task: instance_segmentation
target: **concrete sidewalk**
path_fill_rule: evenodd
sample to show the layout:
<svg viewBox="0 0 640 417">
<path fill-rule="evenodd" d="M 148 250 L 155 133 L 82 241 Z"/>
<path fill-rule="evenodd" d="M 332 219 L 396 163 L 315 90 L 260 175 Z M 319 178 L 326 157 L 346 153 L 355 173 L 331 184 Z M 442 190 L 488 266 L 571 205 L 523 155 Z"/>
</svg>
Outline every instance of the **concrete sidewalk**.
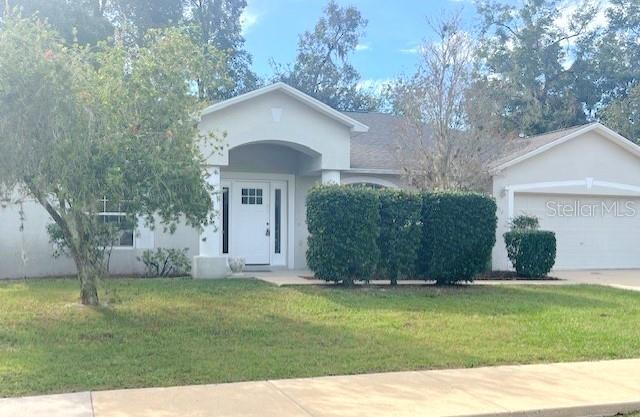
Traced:
<svg viewBox="0 0 640 417">
<path fill-rule="evenodd" d="M 0 417 L 219 417 L 347 417 L 479 416 L 498 415 L 505 416 L 568 417 L 601 416 L 640 410 L 640 359 L 627 360 L 477 368 L 467 369 L 406 372 L 267 381 L 179 387 L 120 390 L 9 399 L 0 399 Z"/>
</svg>

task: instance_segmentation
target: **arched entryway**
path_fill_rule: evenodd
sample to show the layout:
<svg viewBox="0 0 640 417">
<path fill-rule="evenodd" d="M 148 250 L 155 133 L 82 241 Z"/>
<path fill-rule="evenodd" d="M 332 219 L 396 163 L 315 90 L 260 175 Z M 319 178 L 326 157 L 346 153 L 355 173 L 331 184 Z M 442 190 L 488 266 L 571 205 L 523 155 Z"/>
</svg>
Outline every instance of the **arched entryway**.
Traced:
<svg viewBox="0 0 640 417">
<path fill-rule="evenodd" d="M 234 257 L 243 257 L 247 265 L 271 267 L 293 267 L 294 259 L 294 243 L 296 235 L 304 235 L 304 223 L 295 222 L 296 216 L 304 216 L 303 212 L 296 213 L 296 192 L 305 194 L 306 190 L 305 183 L 320 180 L 320 174 L 313 169 L 321 164 L 321 155 L 313 150 L 295 143 L 274 140 L 268 141 L 251 142 L 229 149 L 229 164 L 221 168 L 222 208 L 222 254 Z"/>
</svg>

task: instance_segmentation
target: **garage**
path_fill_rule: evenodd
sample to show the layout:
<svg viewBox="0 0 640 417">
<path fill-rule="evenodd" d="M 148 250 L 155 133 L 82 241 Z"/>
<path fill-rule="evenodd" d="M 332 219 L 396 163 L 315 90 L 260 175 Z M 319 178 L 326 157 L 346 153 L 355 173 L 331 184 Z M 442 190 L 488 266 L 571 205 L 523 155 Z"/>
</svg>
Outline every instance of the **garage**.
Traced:
<svg viewBox="0 0 640 417">
<path fill-rule="evenodd" d="M 556 232 L 557 254 L 554 270 L 607 269 L 640 269 L 640 147 L 598 122 L 520 140 L 514 151 L 495 162 L 491 168 L 493 193 L 496 200 L 498 222 L 496 242 L 492 255 L 493 270 L 510 270 L 512 266 L 507 256 L 503 236 L 510 228 L 510 221 L 516 216 L 524 214 L 538 217 L 542 229 Z"/>
<path fill-rule="evenodd" d="M 607 196 L 597 197 L 585 195 L 515 193 L 515 213 L 533 215 L 538 218 L 542 229 L 554 231 L 556 235 L 557 247 L 556 269 L 604 269 L 623 268 L 627 269 L 640 268 L 640 198 Z"/>
</svg>

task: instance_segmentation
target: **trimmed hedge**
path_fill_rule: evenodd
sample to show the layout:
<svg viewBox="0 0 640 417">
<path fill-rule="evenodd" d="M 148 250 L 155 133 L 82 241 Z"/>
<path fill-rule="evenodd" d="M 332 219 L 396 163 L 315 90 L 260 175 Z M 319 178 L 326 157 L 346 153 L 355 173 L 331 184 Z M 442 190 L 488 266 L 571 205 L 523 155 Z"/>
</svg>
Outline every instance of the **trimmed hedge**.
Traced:
<svg viewBox="0 0 640 417">
<path fill-rule="evenodd" d="M 537 278 L 546 276 L 550 271 L 555 263 L 556 253 L 556 240 L 555 235 L 552 231 L 530 230 L 512 230 L 504 234 L 504 237 L 508 256 L 517 272 L 519 276 L 530 278 Z"/>
<path fill-rule="evenodd" d="M 380 278 L 389 279 L 392 285 L 396 284 L 398 279 L 412 277 L 415 273 L 415 268 L 421 237 L 421 198 L 419 194 L 410 192 L 387 189 L 379 190 L 380 208 L 380 235 L 378 241 L 378 245 L 380 252 L 380 257 L 376 276 Z"/>
<path fill-rule="evenodd" d="M 390 279 L 394 285 L 397 279 L 411 277 L 436 280 L 440 285 L 472 279 L 474 275 L 485 270 L 495 241 L 496 219 L 496 205 L 493 199 L 480 194 L 455 192 L 417 193 L 384 189 L 380 190 L 364 187 L 348 187 L 332 185 L 313 187 L 307 198 L 307 219 L 309 234 L 307 256 L 307 264 L 317 277 L 350 285 L 355 280 L 368 280 L 374 277 Z"/>
<path fill-rule="evenodd" d="M 313 187 L 307 197 L 306 216 L 310 235 L 308 239 L 307 262 L 317 277 L 350 285 L 357 279 L 368 280 L 374 275 L 379 259 L 378 239 L 380 231 L 379 195 L 376 190 L 364 187 L 343 187 L 335 185 Z"/>
<path fill-rule="evenodd" d="M 495 234 L 497 222 L 495 199 L 477 193 L 459 192 L 422 193 L 422 218 L 423 224 L 421 248 L 418 263 L 418 270 L 424 278 L 436 280 L 438 284 L 448 284 L 460 281 L 471 281 L 474 275 L 485 270 L 492 249 L 495 243 Z"/>
</svg>

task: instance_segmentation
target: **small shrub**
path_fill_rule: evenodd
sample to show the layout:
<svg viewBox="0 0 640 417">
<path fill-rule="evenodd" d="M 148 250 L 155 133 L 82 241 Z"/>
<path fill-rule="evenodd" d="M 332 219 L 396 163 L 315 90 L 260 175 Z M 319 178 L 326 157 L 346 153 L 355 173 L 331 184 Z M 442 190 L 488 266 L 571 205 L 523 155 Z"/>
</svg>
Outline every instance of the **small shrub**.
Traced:
<svg viewBox="0 0 640 417">
<path fill-rule="evenodd" d="M 539 230 L 539 220 L 536 216 L 524 215 L 519 215 L 512 220 L 510 224 L 512 230 Z"/>
<path fill-rule="evenodd" d="M 419 194 L 402 191 L 385 189 L 379 191 L 380 203 L 380 235 L 378 241 L 380 256 L 377 273 L 377 277 L 389 279 L 392 285 L 396 285 L 398 278 L 411 277 L 415 272 L 415 266 L 421 238 L 421 198 Z"/>
<path fill-rule="evenodd" d="M 191 269 L 191 264 L 187 254 L 188 249 L 158 248 L 154 250 L 145 250 L 141 257 L 137 257 L 138 261 L 144 262 L 145 268 L 145 275 L 149 277 L 161 277 L 187 275 Z"/>
<path fill-rule="evenodd" d="M 460 281 L 471 281 L 473 276 L 485 269 L 495 242 L 495 234 L 497 222 L 495 201 L 491 198 L 477 193 L 457 192 L 422 193 L 422 236 L 417 269 L 424 278 L 436 280 L 438 284 L 448 284 Z"/>
<path fill-rule="evenodd" d="M 350 285 L 357 279 L 367 280 L 371 278 L 379 261 L 378 241 L 380 230 L 379 198 L 376 190 L 364 187 L 350 187 L 331 185 L 314 187 L 308 194 L 306 204 L 306 216 L 310 235 L 308 239 L 307 264 L 317 277 Z"/>
<path fill-rule="evenodd" d="M 555 235 L 552 231 L 530 230 L 513 230 L 504 234 L 504 237 L 508 256 L 519 276 L 530 278 L 537 278 L 546 276 L 550 271 L 555 263 L 556 253 L 556 240 Z"/>
</svg>

